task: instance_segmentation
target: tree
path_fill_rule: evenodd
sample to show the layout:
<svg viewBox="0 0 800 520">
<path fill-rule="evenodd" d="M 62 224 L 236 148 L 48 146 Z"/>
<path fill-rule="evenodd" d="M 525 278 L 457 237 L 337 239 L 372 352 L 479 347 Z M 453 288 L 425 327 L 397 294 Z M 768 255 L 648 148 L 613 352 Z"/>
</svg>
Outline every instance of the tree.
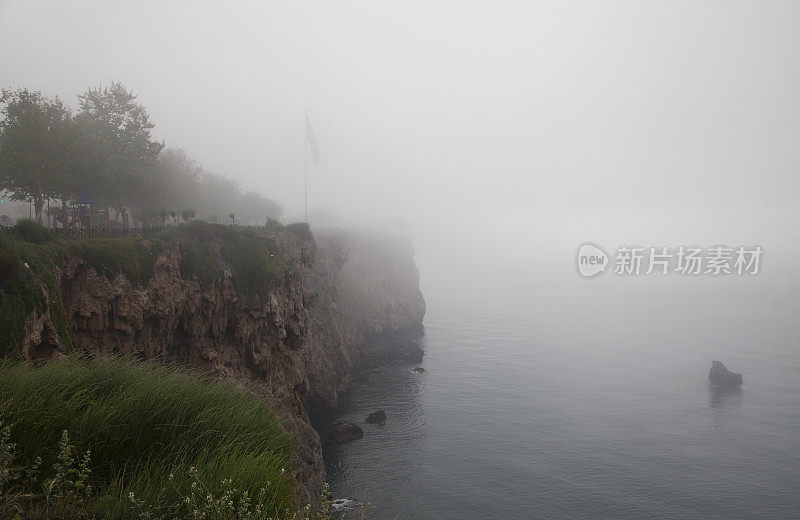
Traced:
<svg viewBox="0 0 800 520">
<path fill-rule="evenodd" d="M 282 208 L 278 203 L 266 198 L 255 192 L 246 192 L 240 196 L 237 206 L 237 215 L 241 223 L 259 224 L 264 222 L 269 218 L 276 219 L 282 214 Z"/>
<path fill-rule="evenodd" d="M 149 170 L 144 180 L 144 187 L 149 196 L 142 203 L 154 208 L 163 207 L 172 208 L 194 205 L 197 201 L 200 188 L 198 179 L 202 169 L 182 150 L 174 148 L 166 148 L 161 153 L 154 169 Z"/>
<path fill-rule="evenodd" d="M 192 221 L 196 215 L 196 211 L 194 209 L 190 208 L 186 208 L 181 211 L 181 215 L 182 219 L 188 222 Z"/>
<path fill-rule="evenodd" d="M 0 123 L 0 189 L 9 190 L 12 199 L 21 201 L 30 200 L 34 205 L 37 222 L 41 223 L 44 203 L 49 197 L 65 195 L 71 184 L 69 176 L 75 161 L 76 146 L 73 117 L 70 109 L 57 98 L 48 98 L 40 93 L 21 88 L 15 91 L 3 89 L 0 95 L 0 113 L 4 117 Z"/>
<path fill-rule="evenodd" d="M 152 139 L 151 130 L 154 126 L 145 108 L 136 101 L 136 96 L 119 82 L 112 82 L 110 86 L 90 89 L 79 97 L 80 111 L 77 117 L 93 148 L 95 185 L 99 192 L 96 196 L 115 206 L 118 216 L 122 214 L 124 226 L 128 228 L 128 216 L 124 205 L 139 203 L 149 195 L 146 189 L 145 174 L 153 170 L 164 144 Z"/>
</svg>

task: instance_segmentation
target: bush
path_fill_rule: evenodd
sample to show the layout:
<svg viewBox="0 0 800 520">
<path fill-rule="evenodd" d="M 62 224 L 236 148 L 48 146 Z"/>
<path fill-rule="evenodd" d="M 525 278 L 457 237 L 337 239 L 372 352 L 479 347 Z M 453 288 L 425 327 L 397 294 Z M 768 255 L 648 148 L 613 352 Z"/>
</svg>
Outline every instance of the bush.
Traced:
<svg viewBox="0 0 800 520">
<path fill-rule="evenodd" d="M 287 224 L 286 229 L 305 241 L 313 241 L 313 235 L 311 231 L 308 223 L 304 222 L 296 222 L 298 223 Z"/>
<path fill-rule="evenodd" d="M 28 242 L 36 244 L 43 244 L 53 242 L 55 239 L 54 235 L 50 231 L 50 230 L 33 220 L 27 219 L 19 221 L 13 228 L 19 237 Z"/>
<path fill-rule="evenodd" d="M 27 517 L 61 517 L 134 518 L 148 515 L 165 518 L 190 518 L 193 509 L 210 508 L 206 517 L 226 519 L 281 517 L 292 504 L 293 487 L 286 470 L 294 447 L 273 412 L 261 401 L 182 369 L 118 358 L 89 360 L 70 357 L 67 362 L 37 366 L 8 362 L 0 363 L 0 418 L 9 430 L 0 429 L 0 474 L 0 507 L 18 507 Z M 24 474 L 32 467 L 55 468 L 54 474 L 37 474 L 26 486 Z M 0 517 L 10 516 L 14 512 L 0 509 Z M 246 508 L 251 516 L 238 514 Z"/>
<path fill-rule="evenodd" d="M 186 208 L 181 211 L 181 215 L 182 219 L 188 222 L 195 218 L 196 214 L 195 210 L 191 208 Z"/>
<path fill-rule="evenodd" d="M 258 236 L 255 232 L 248 230 L 237 230 L 229 227 L 217 226 L 223 240 L 222 253 L 223 257 L 230 267 L 237 292 L 241 295 L 246 303 L 253 304 L 259 298 L 263 301 L 271 286 L 275 283 L 284 279 L 286 268 L 284 253 L 277 246 L 266 237 Z"/>
<path fill-rule="evenodd" d="M 0 356 L 16 353 L 19 349 L 27 316 L 34 311 L 44 312 L 49 307 L 51 318 L 67 348 L 71 348 L 70 333 L 61 298 L 60 289 L 54 271 L 51 246 L 38 246 L 22 240 L 15 239 L 11 234 L 0 232 Z"/>
<path fill-rule="evenodd" d="M 98 272 L 109 271 L 113 273 L 122 273 L 132 284 L 146 285 L 152 275 L 155 262 L 159 252 L 153 248 L 161 244 L 156 243 L 146 247 L 141 239 L 133 238 L 112 239 L 108 238 L 87 238 L 64 241 L 65 251 L 71 255 L 80 257 L 89 265 L 95 268 Z"/>
</svg>

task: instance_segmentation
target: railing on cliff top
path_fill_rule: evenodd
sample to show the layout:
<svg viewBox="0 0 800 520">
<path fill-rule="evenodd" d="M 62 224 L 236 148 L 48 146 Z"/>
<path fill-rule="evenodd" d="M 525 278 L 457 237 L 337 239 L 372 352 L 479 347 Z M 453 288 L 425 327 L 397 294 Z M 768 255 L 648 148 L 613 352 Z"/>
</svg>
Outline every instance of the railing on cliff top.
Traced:
<svg viewBox="0 0 800 520">
<path fill-rule="evenodd" d="M 49 230 L 54 236 L 64 238 L 142 238 L 151 237 L 172 226 L 144 226 L 146 227 L 133 228 L 91 229 L 72 229 L 50 228 Z M 0 226 L 0 231 L 17 238 L 23 238 L 14 227 L 4 227 Z"/>
<path fill-rule="evenodd" d="M 143 238 L 152 237 L 165 230 L 176 227 L 175 225 L 153 225 L 135 228 L 87 229 L 72 229 L 48 228 L 54 236 L 64 238 Z M 307 224 L 301 223 L 286 224 L 286 229 L 295 233 L 302 237 L 311 239 Z M 262 232 L 266 229 L 270 228 L 271 224 L 259 226 L 237 224 L 233 226 L 237 229 L 246 229 L 258 232 Z M 14 227 L 6 227 L 0 226 L 0 232 L 4 232 L 17 238 L 22 238 Z"/>
<path fill-rule="evenodd" d="M 68 238 L 120 238 L 143 237 L 149 237 L 157 234 L 171 226 L 143 226 L 145 227 L 132 228 L 90 229 L 50 229 L 55 236 Z"/>
</svg>

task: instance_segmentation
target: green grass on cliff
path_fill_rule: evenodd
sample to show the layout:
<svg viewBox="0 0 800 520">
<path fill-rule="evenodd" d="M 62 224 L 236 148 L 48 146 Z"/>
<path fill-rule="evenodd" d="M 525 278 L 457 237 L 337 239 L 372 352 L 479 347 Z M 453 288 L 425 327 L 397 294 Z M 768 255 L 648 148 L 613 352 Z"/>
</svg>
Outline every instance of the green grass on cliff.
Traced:
<svg viewBox="0 0 800 520">
<path fill-rule="evenodd" d="M 57 238 L 47 229 L 32 221 L 23 221 L 10 232 L 0 231 L 0 357 L 18 351 L 26 319 L 33 311 L 44 312 L 49 308 L 52 320 L 68 347 L 71 343 L 68 319 L 64 312 L 56 270 L 66 265 L 70 258 L 78 257 L 101 273 L 111 278 L 122 273 L 132 284 L 143 286 L 149 282 L 158 256 L 174 249 L 181 252 L 181 274 L 185 279 L 194 277 L 207 288 L 223 276 L 223 265 L 229 266 L 235 288 L 245 305 L 254 305 L 266 298 L 270 288 L 284 280 L 287 270 L 284 252 L 276 245 L 275 236 L 285 230 L 303 239 L 312 239 L 305 224 L 284 227 L 276 222 L 265 228 L 246 228 L 225 226 L 197 221 L 167 229 L 150 238 Z"/>
<path fill-rule="evenodd" d="M 284 253 L 267 234 L 266 228 L 262 231 L 253 228 L 233 227 L 197 221 L 166 230 L 158 235 L 159 239 L 168 244 L 180 242 L 183 254 L 181 270 L 184 276 L 196 276 L 201 283 L 208 285 L 223 274 L 217 255 L 217 250 L 225 263 L 229 266 L 236 290 L 247 303 L 254 304 L 257 297 L 263 299 L 274 284 L 283 280 L 286 269 L 285 257 Z"/>
<path fill-rule="evenodd" d="M 70 331 L 62 303 L 59 285 L 55 274 L 49 245 L 37 245 L 13 237 L 5 232 L 0 232 L 0 356 L 17 353 L 23 334 L 26 317 L 35 311 L 40 314 L 49 310 L 52 321 L 69 350 L 70 346 Z"/>
<path fill-rule="evenodd" d="M 192 510 L 210 511 L 205 517 L 225 519 L 281 517 L 293 505 L 288 463 L 294 447 L 274 414 L 263 402 L 187 371 L 120 358 L 87 360 L 71 357 L 65 362 L 37 366 L 7 361 L 0 363 L 0 518 L 10 518 L 19 513 L 22 518 L 140 518 L 150 512 L 155 518 L 192 518 Z M 38 471 L 29 479 L 31 469 L 38 466 Z M 252 516 L 241 513 L 246 505 Z"/>
</svg>

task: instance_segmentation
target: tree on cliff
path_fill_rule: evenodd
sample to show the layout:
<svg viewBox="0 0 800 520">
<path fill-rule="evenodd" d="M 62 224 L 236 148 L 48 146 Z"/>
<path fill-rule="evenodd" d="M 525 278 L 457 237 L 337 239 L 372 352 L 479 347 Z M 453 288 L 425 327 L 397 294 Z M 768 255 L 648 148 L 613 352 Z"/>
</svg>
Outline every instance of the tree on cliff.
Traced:
<svg viewBox="0 0 800 520">
<path fill-rule="evenodd" d="M 164 145 L 152 138 L 151 130 L 154 126 L 144 106 L 136 102 L 136 96 L 119 82 L 112 82 L 110 86 L 91 89 L 79 96 L 80 111 L 76 118 L 86 139 L 90 156 L 89 167 L 97 197 L 116 208 L 118 215 L 122 215 L 124 225 L 128 228 L 128 215 L 125 209 L 126 204 L 136 204 L 147 197 L 145 175 L 155 175 L 155 164 Z"/>
<path fill-rule="evenodd" d="M 71 184 L 69 178 L 76 161 L 76 135 L 72 113 L 58 98 L 49 98 L 38 92 L 22 88 L 17 90 L 3 90 L 0 96 L 0 113 L 4 117 L 0 122 L 0 188 L 9 191 L 13 200 L 33 201 L 37 221 L 41 223 L 44 203 L 47 199 L 55 197 L 64 198 Z"/>
<path fill-rule="evenodd" d="M 142 223 L 166 222 L 161 210 L 173 215 L 173 223 L 182 208 L 193 208 L 204 216 L 236 213 L 239 224 L 258 224 L 280 216 L 282 209 L 277 203 L 254 192 L 243 193 L 234 179 L 208 172 L 181 149 L 167 148 L 151 136 L 153 125 L 146 110 L 121 83 L 115 82 L 109 86 L 90 89 L 78 97 L 80 109 L 76 115 L 56 97 L 52 99 L 27 89 L 3 90 L 0 96 L 0 190 L 8 191 L 13 200 L 31 201 L 35 204 L 37 220 L 41 223 L 44 205 L 52 198 L 61 199 L 62 215 L 67 215 L 67 202 L 85 194 L 106 206 L 115 208 L 125 227 L 129 226 L 129 209 Z"/>
</svg>

